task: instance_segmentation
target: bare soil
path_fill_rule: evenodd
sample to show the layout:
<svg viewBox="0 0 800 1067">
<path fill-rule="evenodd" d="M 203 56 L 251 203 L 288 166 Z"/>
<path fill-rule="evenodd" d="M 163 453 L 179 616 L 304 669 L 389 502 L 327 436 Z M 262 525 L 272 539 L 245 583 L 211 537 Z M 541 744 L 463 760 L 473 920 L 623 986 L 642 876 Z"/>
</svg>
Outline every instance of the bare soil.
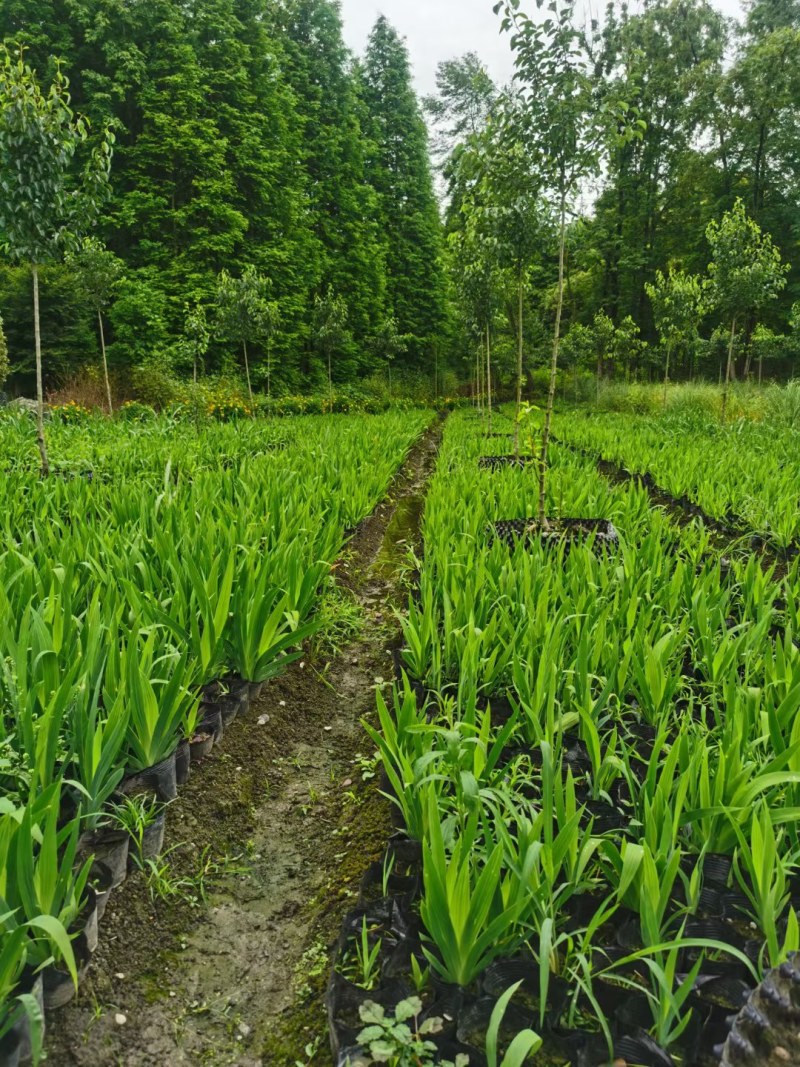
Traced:
<svg viewBox="0 0 800 1067">
<path fill-rule="evenodd" d="M 382 852 L 391 829 L 389 807 L 370 773 L 371 745 L 359 721 L 375 713 L 375 689 L 392 679 L 392 650 L 400 638 L 395 608 L 403 609 L 406 550 L 418 541 L 425 489 L 434 465 L 442 428 L 437 423 L 415 446 L 384 500 L 354 534 L 336 568 L 338 585 L 360 605 L 364 624 L 334 657 L 299 661 L 267 687 L 261 699 L 227 729 L 221 746 L 198 768 L 167 813 L 168 880 L 177 891 L 167 902 L 151 892 L 143 873 L 134 874 L 112 896 L 101 927 L 99 948 L 77 999 L 50 1019 L 47 1038 L 48 1062 L 59 1067 L 172 1067 L 185 1066 L 288 1067 L 331 1064 L 323 999 L 331 955 L 343 914 L 354 903 L 362 873 Z M 198 874 L 205 866 L 206 903 L 200 898 Z"/>
</svg>

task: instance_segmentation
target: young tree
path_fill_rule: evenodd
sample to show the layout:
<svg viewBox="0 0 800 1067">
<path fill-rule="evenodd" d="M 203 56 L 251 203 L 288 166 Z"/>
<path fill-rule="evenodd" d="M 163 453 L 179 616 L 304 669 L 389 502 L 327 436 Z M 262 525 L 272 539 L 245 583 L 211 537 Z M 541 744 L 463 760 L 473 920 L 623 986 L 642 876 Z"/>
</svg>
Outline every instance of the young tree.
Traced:
<svg viewBox="0 0 800 1067">
<path fill-rule="evenodd" d="M 540 197 L 541 180 L 524 145 L 514 134 L 519 121 L 513 111 L 507 111 L 496 131 L 489 131 L 488 149 L 482 154 L 483 178 L 481 196 L 484 218 L 483 227 L 486 242 L 494 246 L 498 266 L 511 274 L 516 292 L 516 406 L 514 430 L 514 453 L 519 455 L 519 426 L 522 398 L 524 342 L 524 300 L 527 274 L 536 253 L 542 246 L 544 226 Z"/>
<path fill-rule="evenodd" d="M 450 234 L 454 252 L 453 262 L 470 332 L 479 339 L 479 353 L 476 359 L 476 391 L 480 407 L 484 399 L 483 386 L 485 382 L 485 407 L 488 418 L 488 432 L 492 427 L 492 336 L 499 289 L 499 276 L 495 246 L 486 239 L 483 227 L 484 216 L 472 199 L 465 202 L 465 223 L 462 229 Z"/>
<path fill-rule="evenodd" d="M 78 250 L 68 256 L 67 262 L 74 270 L 79 286 L 94 309 L 97 317 L 103 367 L 109 414 L 113 414 L 113 404 L 106 350 L 103 310 L 108 307 L 118 283 L 124 273 L 124 264 L 119 258 L 105 248 L 99 240 L 90 237 L 84 239 Z"/>
<path fill-rule="evenodd" d="M 12 54 L 6 46 L 0 44 L 0 174 L 3 180 L 0 201 L 0 246 L 14 262 L 29 264 L 32 276 L 37 393 L 37 435 L 43 476 L 50 472 L 44 432 L 44 405 L 39 300 L 39 267 L 74 246 L 96 218 L 109 176 L 113 147 L 113 134 L 107 129 L 79 172 L 76 168 L 76 155 L 88 136 L 87 123 L 71 111 L 67 79 L 58 68 L 49 91 L 44 91 L 22 53 Z"/>
<path fill-rule="evenodd" d="M 690 345 L 696 340 L 699 322 L 703 312 L 703 286 L 699 277 L 671 268 L 666 276 L 660 271 L 656 272 L 655 283 L 645 283 L 645 289 L 653 308 L 654 323 L 666 352 L 663 398 L 663 402 L 666 407 L 671 355 L 677 345 Z"/>
<path fill-rule="evenodd" d="M 3 326 L 3 319 L 0 315 L 0 387 L 2 387 L 8 376 L 10 369 L 10 365 L 8 357 L 8 351 L 6 338 Z"/>
<path fill-rule="evenodd" d="M 347 342 L 349 335 L 347 328 L 347 308 L 344 300 L 329 287 L 323 296 L 317 295 L 315 299 L 313 322 L 313 334 L 315 343 L 327 364 L 329 391 L 329 397 L 332 405 L 333 399 L 332 374 L 332 357 Z"/>
<path fill-rule="evenodd" d="M 547 6 L 552 15 L 539 22 L 519 11 L 519 0 L 501 0 L 493 6 L 496 13 L 503 12 L 502 29 L 512 33 L 511 41 L 515 54 L 515 76 L 519 100 L 519 137 L 536 160 L 544 181 L 554 197 L 558 222 L 558 279 L 548 395 L 539 461 L 539 522 L 546 526 L 545 503 L 546 474 L 559 353 L 560 331 L 564 298 L 567 213 L 571 200 L 577 195 L 588 178 L 599 171 L 602 147 L 608 140 L 609 127 L 615 127 L 615 138 L 624 140 L 642 132 L 642 123 L 631 121 L 627 105 L 610 95 L 598 101 L 590 74 L 588 60 L 580 33 L 574 24 L 574 0 L 554 0 Z M 545 0 L 536 0 L 539 9 Z"/>
<path fill-rule="evenodd" d="M 442 163 L 451 155 L 456 147 L 472 137 L 477 137 L 484 129 L 497 97 L 497 90 L 483 63 L 475 52 L 469 52 L 461 57 L 440 62 L 437 67 L 436 78 L 437 94 L 423 98 L 422 105 L 434 130 L 433 148 Z"/>
<path fill-rule="evenodd" d="M 614 340 L 615 330 L 613 322 L 609 316 L 601 310 L 596 313 L 590 328 L 591 343 L 595 362 L 596 382 L 596 398 L 599 403 L 601 380 L 605 362 L 612 350 Z"/>
<path fill-rule="evenodd" d="M 396 357 L 403 354 L 407 348 L 407 340 L 399 333 L 395 318 L 390 315 L 383 322 L 373 341 L 373 350 L 379 362 L 387 368 L 390 396 L 392 391 L 391 376 L 391 367 Z"/>
<path fill-rule="evenodd" d="M 761 307 L 779 294 L 786 282 L 785 275 L 787 267 L 782 264 L 779 250 L 773 245 L 770 235 L 762 232 L 756 221 L 748 217 L 742 199 L 737 199 L 732 209 L 724 214 L 720 221 L 712 220 L 706 228 L 706 237 L 711 247 L 712 259 L 709 265 L 710 289 L 713 305 L 731 322 L 721 410 L 721 421 L 725 421 L 730 381 L 732 373 L 737 320 L 749 312 Z"/>
<path fill-rule="evenodd" d="M 632 316 L 626 316 L 615 328 L 611 348 L 609 353 L 615 367 L 620 368 L 624 367 L 626 376 L 630 373 L 630 369 L 637 366 L 642 355 L 646 349 L 646 343 L 641 339 L 639 327 Z"/>
<path fill-rule="evenodd" d="M 208 350 L 211 336 L 208 324 L 206 309 L 202 304 L 196 302 L 195 306 L 187 307 L 184 326 L 184 344 L 187 352 L 192 356 L 193 382 L 196 386 L 198 379 L 198 365 L 201 364 Z"/>
<path fill-rule="evenodd" d="M 218 277 L 216 294 L 219 322 L 223 332 L 242 346 L 249 398 L 252 408 L 253 396 L 248 351 L 248 342 L 255 343 L 266 339 L 274 327 L 274 311 L 268 298 L 270 287 L 269 279 L 259 274 L 254 266 L 248 265 L 237 279 L 223 269 Z"/>
</svg>

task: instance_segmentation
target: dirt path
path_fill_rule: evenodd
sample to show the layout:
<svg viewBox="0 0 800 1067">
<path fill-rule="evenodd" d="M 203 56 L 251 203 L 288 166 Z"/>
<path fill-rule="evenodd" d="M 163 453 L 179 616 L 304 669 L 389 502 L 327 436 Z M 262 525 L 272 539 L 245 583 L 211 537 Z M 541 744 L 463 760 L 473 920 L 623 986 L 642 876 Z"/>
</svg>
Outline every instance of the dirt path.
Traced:
<svg viewBox="0 0 800 1067">
<path fill-rule="evenodd" d="M 402 570 L 408 542 L 417 540 L 426 485 L 433 469 L 442 429 L 437 423 L 415 447 L 382 504 L 361 526 L 338 565 L 340 590 L 363 623 L 331 659 L 295 663 L 225 735 L 223 746 L 192 777 L 168 812 L 169 869 L 161 885 L 166 901 L 137 874 L 113 895 L 101 927 L 100 946 L 78 1000 L 54 1016 L 48 1036 L 48 1061 L 56 1067 L 172 1067 L 183 1066 L 288 1067 L 331 1064 L 323 1002 L 330 952 L 342 918 L 368 864 L 380 855 L 390 832 L 389 809 L 371 778 L 371 748 L 359 720 L 375 713 L 374 688 L 392 677 L 391 647 L 399 635 L 391 604 L 403 605 Z"/>
</svg>

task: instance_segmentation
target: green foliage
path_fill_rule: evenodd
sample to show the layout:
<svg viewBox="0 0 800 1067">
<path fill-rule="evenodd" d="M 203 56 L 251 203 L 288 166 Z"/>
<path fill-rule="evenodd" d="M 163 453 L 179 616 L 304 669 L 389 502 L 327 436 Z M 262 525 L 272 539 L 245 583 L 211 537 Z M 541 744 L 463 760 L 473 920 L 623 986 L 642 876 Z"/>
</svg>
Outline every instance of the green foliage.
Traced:
<svg viewBox="0 0 800 1067">
<path fill-rule="evenodd" d="M 22 48 L 15 57 L 5 44 L 0 44 L 0 248 L 14 263 L 30 265 L 32 275 L 37 407 L 37 438 L 43 475 L 49 474 L 49 462 L 44 433 L 44 397 L 39 305 L 39 264 L 54 259 L 73 246 L 98 216 L 111 165 L 113 135 L 108 127 L 99 144 L 93 148 L 78 177 L 75 173 L 77 152 L 87 139 L 86 122 L 71 111 L 67 79 L 58 67 L 48 93 L 43 92 L 33 68 L 25 62 Z"/>
<path fill-rule="evenodd" d="M 216 296 L 219 324 L 224 335 L 242 345 L 249 396 L 252 406 L 253 396 L 247 343 L 269 342 L 278 319 L 278 306 L 268 299 L 272 284 L 269 279 L 259 275 L 254 266 L 248 265 L 239 278 L 234 278 L 225 269 L 220 273 L 217 283 Z"/>
<path fill-rule="evenodd" d="M 483 427 L 464 412 L 451 416 L 425 507 L 425 547 L 418 588 L 407 604 L 402 661 L 410 675 L 389 706 L 378 697 L 379 729 L 371 728 L 393 796 L 411 834 L 422 841 L 423 881 L 419 907 L 430 969 L 449 982 L 470 983 L 499 954 L 526 968 L 525 1016 L 545 1028 L 599 1026 L 613 1051 L 612 1032 L 600 992 L 611 986 L 636 993 L 647 1014 L 646 1030 L 677 1059 L 693 1047 L 698 975 L 724 960 L 736 960 L 754 977 L 795 949 L 799 934 L 790 891 L 797 860 L 799 654 L 794 642 L 798 561 L 791 556 L 781 567 L 751 554 L 748 535 L 768 530 L 776 548 L 797 538 L 797 469 L 781 460 L 797 448 L 795 428 L 768 418 L 765 394 L 751 388 L 731 391 L 731 403 L 752 417 L 721 427 L 719 387 L 673 386 L 663 411 L 659 385 L 628 390 L 648 403 L 653 415 L 558 411 L 547 511 L 610 517 L 619 532 L 619 546 L 605 551 L 576 539 L 566 551 L 533 538 L 508 545 L 489 533 L 499 518 L 535 515 L 537 481 L 525 467 L 481 471 L 476 460 L 487 451 Z M 764 948 L 756 966 L 721 926 L 721 940 L 688 936 L 689 923 L 714 917 L 708 890 L 721 861 L 710 852 L 729 856 L 741 910 Z M 638 481 L 607 478 L 596 469 L 597 453 L 632 471 L 649 472 L 666 491 L 741 529 L 742 535 L 720 542 L 700 520 L 677 523 Z M 538 1042 L 504 997 L 506 1024 L 492 1022 L 486 1035 L 487 1060 L 497 1064 L 502 1050 L 519 1064 Z M 622 922 L 632 945 L 622 960 L 606 955 L 607 935 Z M 511 455 L 510 422 L 502 421 L 509 440 L 491 442 L 491 450 Z M 529 411 L 535 437 L 541 433 L 541 412 Z M 636 913 L 635 925 L 622 919 L 621 907 Z M 497 417 L 510 420 L 510 404 Z"/>
<path fill-rule="evenodd" d="M 526 1030 L 516 1034 L 502 1060 L 499 1059 L 498 1042 L 500 1029 L 505 1012 L 514 994 L 523 983 L 520 981 L 509 987 L 499 998 L 493 1010 L 486 1036 L 486 1050 L 488 1067 L 522 1067 L 529 1055 L 538 1051 L 542 1044 L 541 1038 L 531 1030 Z"/>
<path fill-rule="evenodd" d="M 705 231 L 711 249 L 712 259 L 709 265 L 710 297 L 714 304 L 730 321 L 775 299 L 786 283 L 785 275 L 787 268 L 781 261 L 780 251 L 774 246 L 769 235 L 763 233 L 757 222 L 747 215 L 743 201 L 738 198 L 732 209 L 724 214 L 720 221 L 712 220 Z"/>
<path fill-rule="evenodd" d="M 333 358 L 340 353 L 349 339 L 349 334 L 347 329 L 348 313 L 344 299 L 329 288 L 324 295 L 319 295 L 315 298 L 312 336 L 326 364 L 330 399 L 333 400 Z"/>
<path fill-rule="evenodd" d="M 74 165 L 77 153 L 89 136 L 86 121 L 71 112 L 67 77 L 58 68 L 48 91 L 43 90 L 32 68 L 26 63 L 21 49 L 16 55 L 5 45 L 0 45 L 0 185 L 2 192 L 0 212 L 0 246 L 14 262 L 40 264 L 73 245 L 81 233 L 85 232 L 99 212 L 110 168 L 113 136 L 108 129 L 92 152 L 79 179 L 74 178 Z"/>
<path fill-rule="evenodd" d="M 422 1011 L 422 1000 L 414 996 L 401 1001 L 389 1016 L 379 1004 L 367 1000 L 359 1009 L 360 1020 L 366 1024 L 356 1039 L 367 1048 L 371 1057 L 369 1063 L 384 1063 L 394 1067 L 422 1067 L 437 1064 L 441 1067 L 467 1067 L 468 1057 L 459 1054 L 454 1063 L 437 1058 L 437 1044 L 427 1039 L 429 1035 L 439 1033 L 443 1028 L 443 1020 L 432 1016 L 419 1025 L 417 1018 Z"/>
<path fill-rule="evenodd" d="M 121 144 L 100 223 L 102 241 L 126 268 L 109 311 L 108 358 L 124 390 L 129 368 L 164 358 L 182 375 L 191 373 L 196 359 L 186 332 L 186 308 L 212 307 L 221 269 L 238 279 L 249 265 L 271 282 L 272 327 L 251 343 L 252 387 L 298 392 L 321 385 L 324 363 L 312 343 L 314 297 L 331 289 L 347 303 L 349 332 L 335 370 L 342 383 L 383 368 L 379 333 L 394 315 L 400 336 L 409 338 L 406 351 L 397 351 L 396 367 L 423 366 L 436 343 L 442 368 L 450 360 L 437 208 L 432 188 L 425 135 L 401 42 L 386 24 L 373 72 L 354 63 L 342 37 L 341 16 L 335 0 L 282 0 L 266 13 L 222 0 L 193 0 L 183 7 L 159 0 L 150 5 L 120 12 L 118 18 L 98 22 L 92 7 L 79 4 L 67 22 L 43 16 L 32 35 L 12 5 L 0 12 L 0 38 L 27 42 L 26 58 L 42 80 L 61 70 L 72 75 L 71 107 L 84 116 L 75 126 L 116 129 Z M 30 298 L 10 311 L 3 301 L 14 357 L 15 386 L 27 386 L 24 350 L 15 340 L 28 329 Z M 60 331 L 43 330 L 43 349 L 61 346 L 68 377 L 87 357 L 87 344 Z M 227 345 L 212 333 L 204 368 L 213 373 L 225 367 Z M 45 366 L 45 388 L 58 384 L 62 365 L 51 360 Z M 73 330 L 71 309 L 62 302 L 69 330 Z M 403 144 L 402 159 L 392 146 Z"/>
<path fill-rule="evenodd" d="M 66 265 L 71 271 L 82 294 L 97 313 L 107 308 L 113 297 L 117 286 L 124 273 L 124 264 L 116 255 L 105 248 L 97 238 L 87 237 L 80 242 L 77 248 L 69 253 L 66 259 Z"/>
<path fill-rule="evenodd" d="M 728 395 L 728 387 L 733 371 L 734 346 L 737 318 L 775 298 L 785 285 L 786 266 L 782 264 L 779 250 L 774 246 L 769 235 L 763 233 L 754 219 L 748 217 L 743 202 L 738 198 L 732 210 L 726 213 L 719 222 L 712 220 L 705 231 L 712 253 L 712 260 L 709 266 L 711 300 L 730 321 L 730 338 L 724 384 L 721 419 L 725 420 Z"/>
<path fill-rule="evenodd" d="M 376 193 L 380 224 L 379 234 L 386 266 L 386 311 L 395 318 L 399 333 L 408 339 L 408 363 L 418 367 L 430 362 L 431 348 L 441 335 L 445 320 L 441 227 L 433 187 L 424 122 L 412 87 L 408 55 L 404 43 L 385 18 L 380 16 L 371 32 L 364 61 L 362 94 L 366 113 L 364 130 L 372 144 L 366 173 Z"/>
<path fill-rule="evenodd" d="M 699 278 L 671 268 L 666 276 L 660 271 L 656 271 L 655 284 L 645 284 L 645 290 L 653 305 L 654 321 L 663 344 L 670 349 L 682 343 L 691 344 L 696 334 L 703 311 L 703 288 Z"/>
<path fill-rule="evenodd" d="M 25 963 L 36 969 L 55 962 L 77 978 L 72 938 L 79 933 L 92 859 L 84 850 L 83 832 L 117 824 L 129 831 L 140 864 L 144 835 L 164 811 L 149 799 L 132 797 L 112 806 L 124 771 L 145 769 L 169 754 L 196 726 L 202 686 L 236 669 L 255 680 L 273 676 L 288 664 L 317 623 L 317 607 L 346 532 L 372 510 L 413 440 L 431 420 L 430 412 L 308 418 L 300 425 L 248 419 L 236 425 L 181 419 L 132 404 L 117 419 L 51 420 L 50 432 L 64 463 L 57 478 L 38 478 L 30 419 L 11 415 L 0 420 L 0 450 L 10 466 L 0 485 L 2 509 L 13 535 L 0 544 L 0 715 L 4 793 L 0 801 L 0 1036 L 31 1004 L 17 997 Z M 163 864 L 146 869 L 152 890 L 168 892 L 168 874 Z"/>
</svg>

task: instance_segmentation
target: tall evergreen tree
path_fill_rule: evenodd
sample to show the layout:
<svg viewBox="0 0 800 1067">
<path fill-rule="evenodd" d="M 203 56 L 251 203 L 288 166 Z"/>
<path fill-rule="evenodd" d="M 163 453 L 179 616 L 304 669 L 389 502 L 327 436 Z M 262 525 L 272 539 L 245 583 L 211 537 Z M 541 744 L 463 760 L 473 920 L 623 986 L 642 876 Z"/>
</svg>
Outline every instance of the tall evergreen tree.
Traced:
<svg viewBox="0 0 800 1067">
<path fill-rule="evenodd" d="M 347 303 L 350 334 L 349 351 L 339 361 L 338 372 L 352 375 L 369 360 L 369 342 L 381 326 L 385 291 L 384 250 L 380 239 L 377 196 L 365 179 L 366 142 L 361 127 L 356 81 L 351 70 L 351 57 L 343 41 L 340 8 L 337 0 L 284 0 L 276 15 L 286 51 L 285 75 L 294 93 L 302 132 L 302 151 L 308 179 L 309 222 L 318 246 L 319 267 L 315 285 L 318 295 L 332 289 Z"/>
<path fill-rule="evenodd" d="M 374 144 L 367 172 L 379 198 L 386 262 L 388 312 L 394 316 L 399 332 L 408 337 L 408 355 L 410 363 L 422 368 L 431 357 L 432 347 L 443 327 L 445 312 L 441 227 L 433 186 L 425 126 L 412 85 L 407 51 L 403 41 L 382 15 L 370 34 L 364 68 L 364 96 L 370 119 L 369 134 Z"/>
</svg>

